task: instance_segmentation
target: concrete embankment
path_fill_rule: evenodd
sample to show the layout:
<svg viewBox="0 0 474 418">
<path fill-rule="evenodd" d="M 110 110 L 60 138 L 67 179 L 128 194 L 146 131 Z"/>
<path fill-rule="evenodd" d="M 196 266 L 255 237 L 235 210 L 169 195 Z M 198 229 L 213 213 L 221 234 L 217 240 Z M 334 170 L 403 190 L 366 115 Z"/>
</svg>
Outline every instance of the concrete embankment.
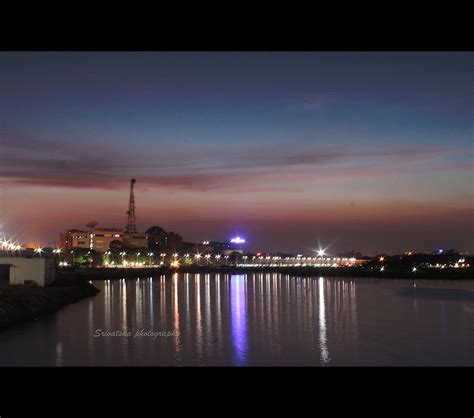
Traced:
<svg viewBox="0 0 474 418">
<path fill-rule="evenodd" d="M 54 312 L 67 305 L 78 301 L 84 298 L 96 295 L 100 291 L 86 281 L 80 280 L 74 280 L 64 281 L 54 285 L 46 287 L 33 286 L 29 285 L 14 285 L 4 284 L 0 285 L 0 330 L 25 321 L 36 319 L 42 315 Z"/>
</svg>

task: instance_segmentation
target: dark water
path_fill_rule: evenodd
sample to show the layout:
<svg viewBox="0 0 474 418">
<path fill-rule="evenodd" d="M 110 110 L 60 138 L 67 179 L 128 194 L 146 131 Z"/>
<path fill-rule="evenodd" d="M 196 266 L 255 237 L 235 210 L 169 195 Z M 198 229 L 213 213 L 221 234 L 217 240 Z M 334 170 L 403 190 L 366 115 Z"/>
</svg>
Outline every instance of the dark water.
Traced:
<svg viewBox="0 0 474 418">
<path fill-rule="evenodd" d="M 298 278 L 277 274 L 222 275 L 185 274 L 164 277 L 93 282 L 101 291 L 97 296 L 69 306 L 50 316 L 0 333 L 0 366 L 106 366 L 231 365 L 236 366 L 277 365 L 336 366 L 474 366 L 474 282 L 423 281 L 370 279 Z M 116 336 L 103 336 L 108 331 Z"/>
</svg>

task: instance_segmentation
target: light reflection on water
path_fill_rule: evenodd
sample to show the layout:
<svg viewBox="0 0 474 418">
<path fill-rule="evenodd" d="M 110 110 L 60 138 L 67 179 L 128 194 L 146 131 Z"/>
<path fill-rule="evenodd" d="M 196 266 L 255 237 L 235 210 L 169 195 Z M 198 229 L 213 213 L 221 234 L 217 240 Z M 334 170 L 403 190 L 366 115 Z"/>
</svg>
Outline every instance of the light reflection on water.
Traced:
<svg viewBox="0 0 474 418">
<path fill-rule="evenodd" d="M 0 333 L 0 365 L 48 365 L 52 366 L 101 365 L 224 365 L 243 366 L 268 365 L 354 366 L 399 365 L 474 365 L 472 342 L 474 338 L 474 282 L 418 281 L 415 288 L 412 281 L 398 280 L 302 277 L 264 273 L 247 275 L 179 274 L 149 278 L 113 280 L 93 282 L 101 291 L 97 296 L 66 307 L 54 314 Z M 97 329 L 104 331 L 130 331 L 132 337 L 93 337 Z M 135 331 L 175 333 L 157 337 L 134 337 Z"/>
<path fill-rule="evenodd" d="M 327 345 L 326 326 L 326 319 L 325 312 L 326 308 L 324 291 L 325 293 L 324 284 L 324 280 L 321 276 L 318 281 L 319 283 L 319 333 L 320 345 L 321 361 L 325 364 L 329 362 L 329 354 Z"/>
<path fill-rule="evenodd" d="M 246 279 L 243 274 L 233 276 L 230 284 L 231 294 L 230 298 L 231 320 L 231 325 L 232 343 L 234 351 L 234 365 L 246 365 L 247 343 L 247 317 L 246 294 Z"/>
</svg>

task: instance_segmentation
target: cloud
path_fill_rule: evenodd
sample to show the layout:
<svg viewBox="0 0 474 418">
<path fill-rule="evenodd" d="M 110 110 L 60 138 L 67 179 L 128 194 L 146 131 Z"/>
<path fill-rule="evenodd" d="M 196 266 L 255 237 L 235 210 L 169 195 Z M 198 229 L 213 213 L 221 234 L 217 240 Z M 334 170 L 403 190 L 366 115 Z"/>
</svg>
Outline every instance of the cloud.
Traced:
<svg viewBox="0 0 474 418">
<path fill-rule="evenodd" d="M 50 140 L 2 133 L 0 137 L 0 178 L 17 185 L 51 187 L 110 189 L 122 188 L 131 177 L 136 177 L 143 184 L 153 187 L 182 190 L 199 191 L 217 190 L 224 191 L 301 191 L 304 183 L 311 180 L 386 174 L 388 170 L 395 170 L 401 166 L 436 157 L 448 151 L 444 148 L 412 147 L 387 149 L 335 148 L 306 149 L 288 146 L 260 147 L 256 146 L 232 150 L 223 148 L 209 149 L 205 147 L 196 150 L 171 148 L 162 149 L 155 147 L 148 150 L 144 147 L 123 147 L 99 142 L 92 148 L 78 141 L 65 141 L 61 143 Z"/>
</svg>

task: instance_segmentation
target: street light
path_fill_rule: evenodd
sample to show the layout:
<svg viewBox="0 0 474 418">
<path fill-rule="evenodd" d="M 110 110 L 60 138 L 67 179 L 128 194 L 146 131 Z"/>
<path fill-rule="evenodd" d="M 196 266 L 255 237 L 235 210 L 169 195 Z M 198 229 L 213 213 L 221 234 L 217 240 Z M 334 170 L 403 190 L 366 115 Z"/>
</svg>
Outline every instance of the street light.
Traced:
<svg viewBox="0 0 474 418">
<path fill-rule="evenodd" d="M 197 260 L 197 264 L 199 265 L 199 261 L 201 257 L 201 256 L 199 253 L 195 255 L 195 259 Z"/>
<path fill-rule="evenodd" d="M 106 251 L 104 252 L 105 258 L 105 264 L 108 265 L 109 263 L 109 256 L 111 253 L 110 251 Z"/>
<path fill-rule="evenodd" d="M 58 256 L 58 261 L 61 262 L 60 255 L 61 251 L 62 250 L 58 248 L 58 249 L 53 250 L 53 254 L 57 254 Z"/>
<path fill-rule="evenodd" d="M 162 253 L 160 254 L 161 260 L 162 258 L 161 264 L 164 264 L 164 258 L 166 255 L 166 253 Z"/>
<path fill-rule="evenodd" d="M 224 256 L 225 260 L 225 264 L 227 267 L 227 261 L 229 257 L 227 254 L 226 256 Z"/>
<path fill-rule="evenodd" d="M 75 262 L 74 252 L 72 249 L 70 252 L 72 255 L 72 266 L 74 266 Z"/>
<path fill-rule="evenodd" d="M 149 259 L 149 265 L 150 267 L 152 263 L 151 262 L 151 257 L 153 256 L 153 252 L 149 252 L 151 253 L 148 253 Z"/>
<path fill-rule="evenodd" d="M 142 254 L 139 252 L 136 254 L 137 258 L 137 265 L 138 263 L 138 257 Z"/>
<path fill-rule="evenodd" d="M 208 254 L 206 255 L 205 256 L 206 260 L 207 258 L 207 266 L 209 266 L 209 260 L 211 256 L 212 255 Z"/>
<path fill-rule="evenodd" d="M 40 247 L 36 248 L 34 251 L 34 252 L 40 255 L 41 258 L 41 255 L 43 251 L 44 250 Z"/>
</svg>

